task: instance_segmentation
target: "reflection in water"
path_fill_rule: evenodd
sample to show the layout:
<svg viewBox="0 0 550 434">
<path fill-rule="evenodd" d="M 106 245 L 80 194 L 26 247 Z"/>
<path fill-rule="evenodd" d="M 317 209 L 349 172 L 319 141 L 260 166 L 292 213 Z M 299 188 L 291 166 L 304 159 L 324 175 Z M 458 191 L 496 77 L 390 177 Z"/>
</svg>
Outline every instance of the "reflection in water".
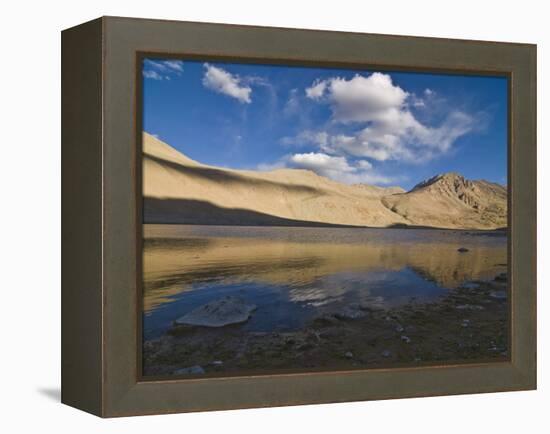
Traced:
<svg viewBox="0 0 550 434">
<path fill-rule="evenodd" d="M 337 228 L 228 227 L 171 225 L 144 225 L 145 244 L 143 260 L 144 282 L 144 330 L 146 337 L 161 333 L 176 319 L 199 305 L 225 295 L 238 294 L 258 305 L 258 309 L 245 327 L 251 330 L 293 329 L 300 326 L 314 315 L 351 303 L 359 303 L 376 307 L 385 307 L 407 302 L 429 300 L 469 281 L 491 279 L 499 273 L 506 271 L 507 254 L 505 233 L 487 232 L 433 230 Z M 465 253 L 457 252 L 461 246 L 469 250 Z"/>
</svg>

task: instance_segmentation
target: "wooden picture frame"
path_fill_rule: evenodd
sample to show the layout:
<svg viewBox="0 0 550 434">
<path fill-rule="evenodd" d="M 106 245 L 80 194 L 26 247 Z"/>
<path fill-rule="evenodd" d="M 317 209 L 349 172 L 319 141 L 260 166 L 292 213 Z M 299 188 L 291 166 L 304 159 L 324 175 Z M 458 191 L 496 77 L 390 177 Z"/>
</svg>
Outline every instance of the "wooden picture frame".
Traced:
<svg viewBox="0 0 550 434">
<path fill-rule="evenodd" d="M 106 417 L 427 396 L 536 389 L 536 45 L 458 40 L 138 19 L 105 17 L 62 31 L 62 402 L 99 416 Z M 337 372 L 317 372 L 193 379 L 144 380 L 140 374 L 140 321 L 141 315 L 139 263 L 141 218 L 140 159 L 140 61 L 145 53 L 176 57 L 275 63 L 279 64 L 354 67 L 374 67 L 378 69 L 503 75 L 509 77 L 509 288 L 511 295 L 511 356 L 508 362 L 382 368 Z"/>
</svg>

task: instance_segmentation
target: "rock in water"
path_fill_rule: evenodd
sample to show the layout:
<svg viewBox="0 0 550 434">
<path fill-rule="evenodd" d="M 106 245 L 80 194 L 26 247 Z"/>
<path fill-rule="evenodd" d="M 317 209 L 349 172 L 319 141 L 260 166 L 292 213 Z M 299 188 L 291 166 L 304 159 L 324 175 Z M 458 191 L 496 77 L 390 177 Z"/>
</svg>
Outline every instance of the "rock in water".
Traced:
<svg viewBox="0 0 550 434">
<path fill-rule="evenodd" d="M 256 305 L 247 302 L 240 297 L 232 296 L 227 296 L 213 301 L 198 307 L 175 321 L 176 325 L 185 325 L 211 327 L 220 327 L 232 324 L 242 323 L 248 320 L 252 312 L 256 309 Z"/>
<path fill-rule="evenodd" d="M 469 249 L 468 249 L 464 247 L 461 247 L 457 249 L 458 252 L 463 253 L 469 252 Z"/>
</svg>

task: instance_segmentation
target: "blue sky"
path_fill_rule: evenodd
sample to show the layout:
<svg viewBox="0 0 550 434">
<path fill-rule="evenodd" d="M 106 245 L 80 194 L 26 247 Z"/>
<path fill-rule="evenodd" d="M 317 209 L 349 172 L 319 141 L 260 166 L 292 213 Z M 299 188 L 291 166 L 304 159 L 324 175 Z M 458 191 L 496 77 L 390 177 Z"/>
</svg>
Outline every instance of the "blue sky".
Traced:
<svg viewBox="0 0 550 434">
<path fill-rule="evenodd" d="M 507 82 L 506 78 L 366 70 L 355 70 L 209 62 L 151 58 L 143 61 L 144 130 L 158 137 L 191 158 L 205 164 L 240 169 L 270 170 L 283 167 L 308 169 L 341 182 L 401 186 L 407 189 L 438 173 L 453 171 L 472 179 L 483 179 L 505 184 L 507 175 Z"/>
</svg>

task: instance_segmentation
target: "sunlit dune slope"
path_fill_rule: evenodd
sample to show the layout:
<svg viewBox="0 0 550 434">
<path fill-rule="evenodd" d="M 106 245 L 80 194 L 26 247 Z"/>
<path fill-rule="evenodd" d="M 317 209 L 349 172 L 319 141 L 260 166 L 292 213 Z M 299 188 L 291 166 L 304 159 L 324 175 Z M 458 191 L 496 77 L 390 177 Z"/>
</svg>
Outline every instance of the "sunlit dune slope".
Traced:
<svg viewBox="0 0 550 434">
<path fill-rule="evenodd" d="M 270 171 L 235 170 L 204 165 L 189 158 L 167 144 L 144 132 L 143 139 L 143 169 L 144 223 L 157 223 L 255 225 L 345 225 L 378 227 L 427 225 L 436 227 L 492 229 L 506 225 L 506 192 L 504 187 L 475 180 L 471 203 L 464 199 L 459 200 L 434 189 L 420 188 L 407 193 L 399 187 L 384 188 L 375 186 L 343 184 L 318 175 L 311 171 L 298 169 L 281 169 Z M 475 209 L 473 202 L 483 205 Z"/>
</svg>

